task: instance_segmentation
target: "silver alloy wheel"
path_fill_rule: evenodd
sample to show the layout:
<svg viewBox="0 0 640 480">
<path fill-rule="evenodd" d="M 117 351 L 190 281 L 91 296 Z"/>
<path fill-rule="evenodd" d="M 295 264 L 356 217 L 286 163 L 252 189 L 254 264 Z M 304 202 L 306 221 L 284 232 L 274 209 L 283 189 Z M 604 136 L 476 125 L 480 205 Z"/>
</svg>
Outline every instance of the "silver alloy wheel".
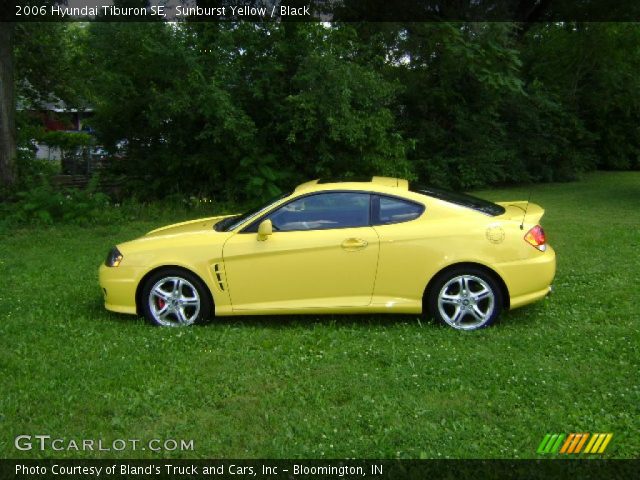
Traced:
<svg viewBox="0 0 640 480">
<path fill-rule="evenodd" d="M 483 326 L 491 317 L 494 311 L 495 301 L 495 295 L 489 284 L 483 279 L 473 275 L 459 275 L 451 279 L 443 286 L 438 295 L 438 310 L 443 320 L 453 328 L 467 330 L 472 330 Z"/>
<path fill-rule="evenodd" d="M 150 291 L 148 300 L 149 310 L 158 324 L 165 326 L 184 326 L 193 324 L 197 320 L 201 304 L 200 296 L 197 290 L 193 284 L 184 278 L 171 276 L 163 278 L 154 284 Z"/>
</svg>

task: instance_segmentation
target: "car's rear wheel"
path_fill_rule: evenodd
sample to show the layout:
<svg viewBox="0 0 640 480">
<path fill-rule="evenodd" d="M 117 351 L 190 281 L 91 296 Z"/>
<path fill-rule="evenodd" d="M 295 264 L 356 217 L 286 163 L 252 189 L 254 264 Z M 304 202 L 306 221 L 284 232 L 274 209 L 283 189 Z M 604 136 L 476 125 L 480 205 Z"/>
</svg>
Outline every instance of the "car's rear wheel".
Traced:
<svg viewBox="0 0 640 480">
<path fill-rule="evenodd" d="M 153 325 L 173 327 L 178 326 L 186 326 L 205 322 L 211 316 L 211 301 L 206 288 L 200 279 L 187 271 L 176 269 L 165 269 L 149 277 L 145 283 L 141 296 L 142 310 L 147 320 Z"/>
<path fill-rule="evenodd" d="M 460 330 L 473 330 L 489 326 L 496 320 L 502 311 L 503 299 L 501 290 L 493 276 L 480 269 L 469 267 L 461 267 L 443 273 L 435 279 L 428 293 L 427 302 L 429 313 L 436 319 L 444 324 Z"/>
</svg>

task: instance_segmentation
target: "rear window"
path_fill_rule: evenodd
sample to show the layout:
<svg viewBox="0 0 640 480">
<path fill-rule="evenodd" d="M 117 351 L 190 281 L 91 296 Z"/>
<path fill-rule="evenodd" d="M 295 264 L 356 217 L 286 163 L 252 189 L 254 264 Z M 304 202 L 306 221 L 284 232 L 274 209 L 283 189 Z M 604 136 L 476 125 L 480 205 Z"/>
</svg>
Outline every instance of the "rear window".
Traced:
<svg viewBox="0 0 640 480">
<path fill-rule="evenodd" d="M 409 189 L 414 192 L 439 199 L 451 203 L 475 210 L 493 216 L 497 216 L 505 213 L 505 208 L 492 202 L 470 195 L 451 191 L 434 187 L 413 186 Z"/>
</svg>

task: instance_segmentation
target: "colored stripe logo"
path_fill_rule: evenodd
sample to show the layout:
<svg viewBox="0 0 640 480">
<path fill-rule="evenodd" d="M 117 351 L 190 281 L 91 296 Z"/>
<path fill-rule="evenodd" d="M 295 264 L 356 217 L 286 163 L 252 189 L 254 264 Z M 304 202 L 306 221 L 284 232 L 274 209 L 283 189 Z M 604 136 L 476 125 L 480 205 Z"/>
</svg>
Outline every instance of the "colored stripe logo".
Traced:
<svg viewBox="0 0 640 480">
<path fill-rule="evenodd" d="M 606 449 L 613 436 L 613 433 L 571 433 L 569 434 L 546 434 L 539 445 L 537 451 L 538 454 L 602 454 Z"/>
</svg>

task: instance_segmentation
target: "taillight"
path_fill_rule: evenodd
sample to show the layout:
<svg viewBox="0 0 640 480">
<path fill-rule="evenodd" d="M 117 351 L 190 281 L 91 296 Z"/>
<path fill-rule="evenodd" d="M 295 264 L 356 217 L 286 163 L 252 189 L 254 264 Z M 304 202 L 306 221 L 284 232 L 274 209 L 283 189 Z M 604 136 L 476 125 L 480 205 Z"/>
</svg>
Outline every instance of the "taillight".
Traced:
<svg viewBox="0 0 640 480">
<path fill-rule="evenodd" d="M 524 240 L 531 245 L 541 251 L 546 251 L 546 239 L 544 231 L 542 227 L 538 225 L 536 225 L 527 232 L 524 237 Z"/>
</svg>

